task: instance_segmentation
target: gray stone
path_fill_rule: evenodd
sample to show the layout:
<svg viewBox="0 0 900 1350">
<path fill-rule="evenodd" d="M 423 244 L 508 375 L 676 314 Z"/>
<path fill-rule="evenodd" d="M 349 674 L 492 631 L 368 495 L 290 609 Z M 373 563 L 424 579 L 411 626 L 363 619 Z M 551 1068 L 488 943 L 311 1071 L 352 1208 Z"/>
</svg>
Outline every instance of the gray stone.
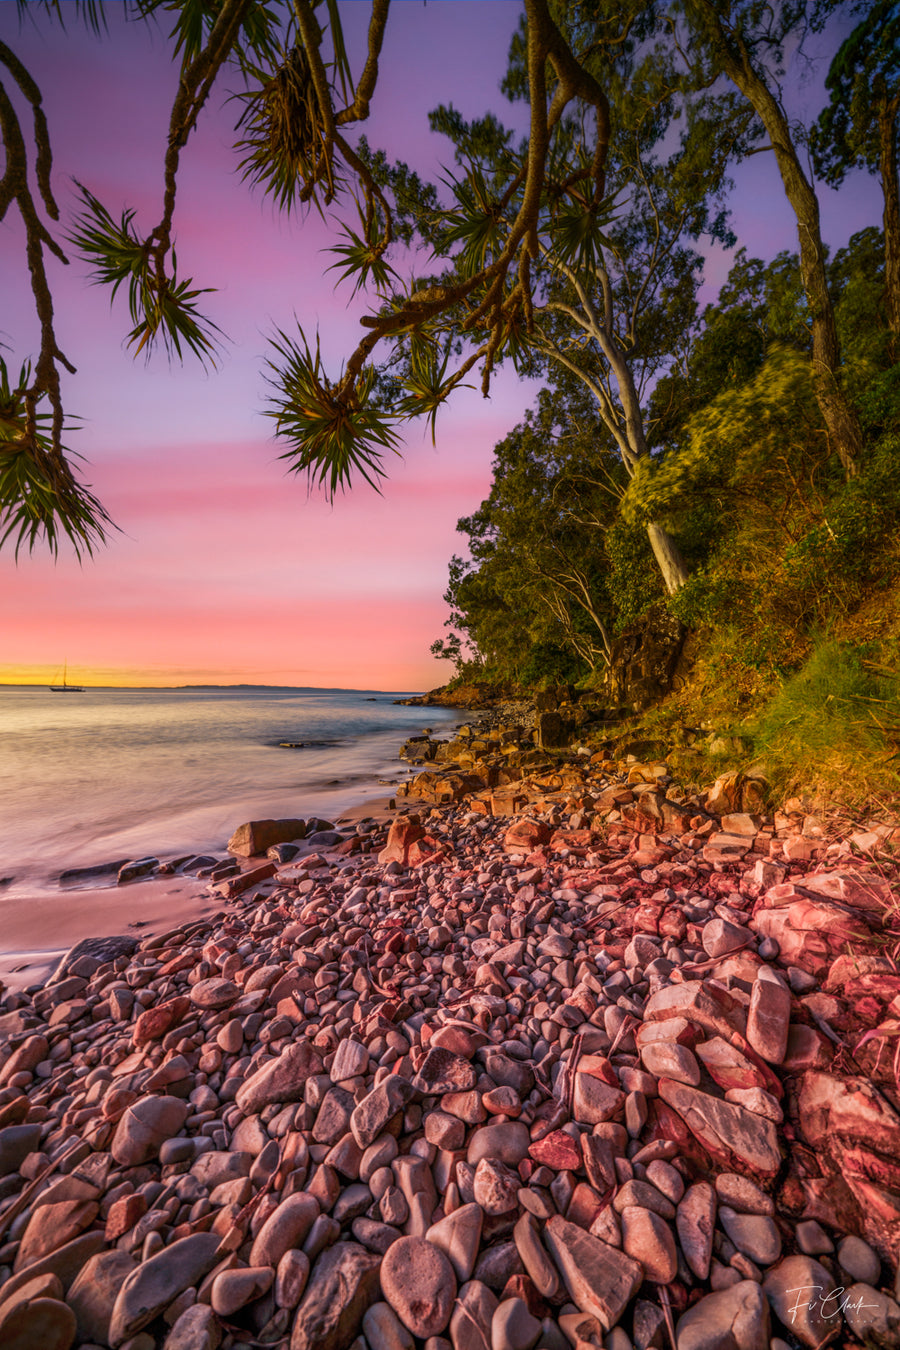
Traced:
<svg viewBox="0 0 900 1350">
<path fill-rule="evenodd" d="M 475 1130 L 469 1142 L 467 1154 L 467 1162 L 474 1167 L 485 1157 L 515 1167 L 527 1156 L 531 1140 L 528 1127 L 519 1121 L 511 1121 L 494 1125 L 487 1125 Z"/>
<path fill-rule="evenodd" d="M 48 983 L 52 984 L 63 979 L 78 965 L 77 973 L 88 979 L 103 965 L 116 960 L 122 956 L 130 957 L 137 950 L 138 940 L 131 936 L 119 935 L 99 938 L 86 938 L 73 945 L 61 959 Z"/>
<path fill-rule="evenodd" d="M 0 1177 L 17 1172 L 25 1157 L 39 1147 L 41 1132 L 41 1124 L 33 1123 L 16 1124 L 0 1129 Z"/>
<path fill-rule="evenodd" d="M 712 1250 L 716 1211 L 716 1197 L 712 1185 L 706 1182 L 697 1182 L 689 1188 L 677 1207 L 676 1227 L 680 1244 L 691 1271 L 701 1280 L 706 1280 L 709 1274 Z"/>
<path fill-rule="evenodd" d="M 290 1350 L 345 1350 L 357 1332 L 364 1313 L 378 1299 L 380 1258 L 355 1243 L 341 1243 L 329 1248 L 318 1257 L 312 1270 L 304 1296 L 297 1310 L 291 1335 Z"/>
<path fill-rule="evenodd" d="M 844 1292 L 841 1301 L 847 1323 L 856 1338 L 868 1347 L 876 1347 L 880 1350 L 892 1350 L 900 1344 L 900 1306 L 894 1299 L 865 1283 L 856 1283 Z"/>
<path fill-rule="evenodd" d="M 67 1301 L 76 1316 L 79 1337 L 83 1340 L 104 1345 L 108 1343 L 110 1323 L 113 1307 L 124 1280 L 136 1269 L 137 1263 L 128 1251 L 113 1250 L 99 1253 L 88 1260 L 73 1283 L 67 1295 Z"/>
<path fill-rule="evenodd" d="M 876 1285 L 880 1282 L 881 1266 L 880 1258 L 868 1243 L 856 1236 L 851 1235 L 843 1238 L 838 1246 L 838 1259 L 841 1267 L 854 1281 L 865 1284 Z"/>
<path fill-rule="evenodd" d="M 222 1338 L 221 1326 L 211 1307 L 204 1303 L 197 1303 L 188 1308 L 177 1318 L 164 1342 L 163 1350 L 217 1350 Z"/>
<path fill-rule="evenodd" d="M 763 1282 L 763 1289 L 772 1309 L 784 1327 L 806 1346 L 818 1347 L 827 1336 L 839 1332 L 842 1322 L 838 1298 L 834 1297 L 835 1281 L 823 1265 L 810 1256 L 796 1255 L 786 1258 L 768 1272 Z"/>
<path fill-rule="evenodd" d="M 643 1280 L 643 1269 L 640 1263 L 556 1215 L 547 1222 L 544 1232 L 545 1241 L 573 1301 L 582 1312 L 596 1317 L 606 1331 L 615 1326 Z"/>
<path fill-rule="evenodd" d="M 377 1302 L 370 1307 L 363 1316 L 362 1329 L 370 1350 L 414 1350 L 414 1339 L 387 1302 Z"/>
<path fill-rule="evenodd" d="M 500 1303 L 493 1315 L 491 1329 L 491 1338 L 492 1350 L 532 1350 L 542 1335 L 542 1323 L 530 1313 L 524 1300 L 518 1297 L 507 1299 Z"/>
<path fill-rule="evenodd" d="M 733 1285 L 727 1289 L 707 1295 L 682 1315 L 677 1324 L 677 1350 L 762 1350 L 769 1345 L 770 1319 L 768 1303 L 759 1285 L 750 1279 Z"/>
<path fill-rule="evenodd" d="M 120 1166 L 129 1167 L 143 1163 L 157 1156 L 162 1143 L 178 1133 L 191 1111 L 190 1104 L 173 1096 L 147 1096 L 136 1101 L 126 1110 L 116 1129 L 110 1148 L 113 1157 Z"/>
<path fill-rule="evenodd" d="M 150 1323 L 183 1291 L 197 1284 L 215 1265 L 220 1239 L 216 1234 L 198 1233 L 178 1240 L 162 1250 L 141 1265 L 126 1278 L 115 1301 L 110 1321 L 109 1343 L 113 1350 Z"/>
<path fill-rule="evenodd" d="M 450 1321 L 450 1337 L 454 1350 L 491 1350 L 491 1331 L 493 1315 L 498 1305 L 498 1300 L 489 1287 L 481 1281 L 475 1280 L 464 1285 L 460 1290 Z"/>
<path fill-rule="evenodd" d="M 774 1220 L 766 1216 L 741 1214 L 722 1204 L 718 1212 L 719 1219 L 726 1233 L 737 1249 L 760 1266 L 772 1265 L 781 1255 L 781 1238 Z"/>
<path fill-rule="evenodd" d="M 355 1107 L 350 1119 L 350 1129 L 359 1148 L 367 1149 L 386 1128 L 392 1119 L 405 1109 L 416 1093 L 411 1082 L 401 1077 L 392 1074 L 376 1087 Z"/>
<path fill-rule="evenodd" d="M 425 1235 L 426 1239 L 444 1253 L 449 1260 L 459 1281 L 463 1283 L 470 1279 L 478 1256 L 483 1224 L 483 1212 L 477 1202 L 461 1206 L 429 1228 Z"/>
</svg>

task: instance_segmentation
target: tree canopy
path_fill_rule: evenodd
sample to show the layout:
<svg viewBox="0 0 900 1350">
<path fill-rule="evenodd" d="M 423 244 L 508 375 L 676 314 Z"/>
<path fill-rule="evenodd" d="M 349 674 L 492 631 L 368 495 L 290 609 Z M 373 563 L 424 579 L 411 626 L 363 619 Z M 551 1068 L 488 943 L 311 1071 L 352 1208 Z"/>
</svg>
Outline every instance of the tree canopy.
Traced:
<svg viewBox="0 0 900 1350">
<path fill-rule="evenodd" d="M 369 297 L 360 340 L 337 373 L 327 371 L 316 338 L 302 330 L 276 333 L 266 363 L 270 407 L 287 466 L 333 493 L 361 478 L 376 486 L 404 421 L 424 417 L 433 425 L 443 403 L 477 370 L 486 393 L 498 363 L 543 376 L 554 388 L 573 378 L 593 397 L 600 439 L 622 468 L 617 491 L 624 500 L 629 479 L 666 481 L 656 470 L 688 408 L 704 400 L 678 383 L 678 371 L 688 371 L 703 328 L 696 307 L 704 239 L 733 245 L 728 219 L 729 167 L 745 155 L 771 149 L 799 225 L 798 290 L 789 322 L 806 336 L 813 392 L 829 450 L 852 477 L 862 456 L 861 422 L 846 379 L 814 188 L 780 97 L 784 53 L 836 7 L 821 0 L 761 6 L 754 0 L 680 0 L 652 5 L 644 0 L 526 0 L 502 87 L 510 98 L 528 100 L 529 135 L 518 145 L 493 110 L 467 124 L 452 107 L 435 110 L 432 124 L 452 140 L 456 166 L 431 184 L 358 134 L 378 90 L 379 62 L 390 20 L 390 0 L 371 0 L 364 68 L 353 75 L 335 0 L 127 0 L 126 12 L 138 22 L 169 18 L 180 82 L 169 115 L 158 222 L 150 229 L 84 184 L 76 217 L 63 229 L 51 188 L 51 138 L 36 81 L 8 46 L 0 43 L 0 118 L 6 161 L 0 188 L 0 218 L 15 206 L 25 225 L 26 257 L 41 333 L 40 351 L 13 376 L 4 364 L 1 388 L 0 534 L 22 548 L 69 538 L 79 552 L 102 543 L 111 525 L 102 506 L 78 481 L 66 427 L 61 377 L 74 369 L 56 338 L 44 257 L 78 255 L 97 282 L 128 295 L 130 349 L 215 363 L 221 336 L 202 311 L 208 281 L 182 275 L 173 244 L 183 150 L 225 70 L 236 72 L 243 84 L 236 105 L 235 147 L 242 176 L 281 210 L 335 212 L 340 237 L 333 247 L 338 282 Z M 658 515 L 642 521 L 666 591 L 674 595 L 690 575 L 673 523 L 679 513 L 657 492 Z M 879 4 L 858 40 L 888 84 L 893 78 L 888 42 L 897 7 Z M 51 23 L 71 14 L 101 33 L 105 10 L 93 0 L 19 6 Z M 680 390 L 681 413 L 662 401 Z"/>
</svg>

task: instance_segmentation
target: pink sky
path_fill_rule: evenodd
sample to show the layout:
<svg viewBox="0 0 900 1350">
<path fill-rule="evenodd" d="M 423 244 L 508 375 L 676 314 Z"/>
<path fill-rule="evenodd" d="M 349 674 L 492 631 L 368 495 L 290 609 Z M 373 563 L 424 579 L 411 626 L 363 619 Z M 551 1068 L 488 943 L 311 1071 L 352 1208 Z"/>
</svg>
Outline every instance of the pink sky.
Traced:
<svg viewBox="0 0 900 1350">
<path fill-rule="evenodd" d="M 233 114 L 217 96 L 186 151 L 176 221 L 179 267 L 201 285 L 216 286 L 207 311 L 231 339 L 218 373 L 133 360 L 122 348 L 128 312 L 86 281 L 83 265 L 51 265 L 59 338 L 79 374 L 65 383 L 66 408 L 84 422 L 69 442 L 88 458 L 84 474 L 123 532 L 82 566 L 64 549 L 57 564 L 39 552 L 15 565 L 11 552 L 0 557 L 0 680 L 53 678 L 66 658 L 71 677 L 98 683 L 248 682 L 377 688 L 428 688 L 448 678 L 448 666 L 429 657 L 428 646 L 443 630 L 448 559 L 462 547 L 455 520 L 475 509 L 488 490 L 493 445 L 523 416 L 534 390 L 502 372 L 487 403 L 476 390 L 461 393 L 439 419 L 436 451 L 420 426 L 409 427 L 402 461 L 395 460 L 382 498 L 363 485 L 329 505 L 299 478 L 285 477 L 263 408 L 265 335 L 276 325 L 289 329 L 295 311 L 311 335 L 319 324 L 323 353 L 332 370 L 355 342 L 359 309 L 323 275 L 328 234 L 317 218 L 287 220 L 240 184 L 231 147 Z M 22 56 L 43 89 L 55 150 L 55 185 L 64 213 L 73 205 L 69 175 L 83 180 L 116 215 L 123 204 L 137 208 L 139 228 L 158 219 L 162 150 L 175 76 L 163 34 L 120 22 L 118 7 L 109 6 L 113 35 L 100 43 L 73 28 L 66 35 L 41 19 L 19 33 L 14 5 L 0 5 L 0 35 Z M 432 174 L 450 157 L 447 144 L 427 131 L 426 112 L 440 101 L 452 102 L 470 117 L 500 103 L 497 87 L 520 6 L 513 0 L 413 0 L 394 6 L 369 139 Z M 734 223 L 749 251 L 765 256 L 797 245 L 794 228 L 768 155 L 742 166 Z M 34 350 L 37 335 L 16 220 L 0 231 L 5 303 L 0 321 L 12 364 Z M 823 193 L 827 237 L 835 245 L 880 216 L 875 182 L 860 177 L 843 194 Z M 369 6 L 356 3 L 343 5 L 356 70 Z M 727 270 L 727 257 L 712 259 L 709 280 L 717 286 Z"/>
</svg>

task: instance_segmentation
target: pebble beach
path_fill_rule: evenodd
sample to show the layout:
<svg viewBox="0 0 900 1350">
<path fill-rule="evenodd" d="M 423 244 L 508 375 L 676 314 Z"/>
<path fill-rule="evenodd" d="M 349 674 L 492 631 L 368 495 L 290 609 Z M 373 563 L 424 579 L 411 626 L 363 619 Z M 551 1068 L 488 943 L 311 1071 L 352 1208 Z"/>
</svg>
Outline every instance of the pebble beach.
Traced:
<svg viewBox="0 0 900 1350">
<path fill-rule="evenodd" d="M 896 868 L 878 833 L 841 834 L 799 808 L 769 817 L 741 798 L 740 782 L 651 811 L 664 766 L 604 763 L 601 756 L 518 781 L 513 809 L 498 797 L 375 811 L 359 820 L 248 823 L 203 876 L 185 877 L 185 860 L 158 859 L 153 882 L 139 875 L 112 894 L 181 885 L 173 923 L 156 916 L 76 942 L 49 977 L 0 993 L 0 1344 L 4 1350 L 211 1350 L 264 1345 L 297 1350 L 769 1350 L 900 1345 L 900 1133 L 896 1051 L 900 1017 Z"/>
</svg>

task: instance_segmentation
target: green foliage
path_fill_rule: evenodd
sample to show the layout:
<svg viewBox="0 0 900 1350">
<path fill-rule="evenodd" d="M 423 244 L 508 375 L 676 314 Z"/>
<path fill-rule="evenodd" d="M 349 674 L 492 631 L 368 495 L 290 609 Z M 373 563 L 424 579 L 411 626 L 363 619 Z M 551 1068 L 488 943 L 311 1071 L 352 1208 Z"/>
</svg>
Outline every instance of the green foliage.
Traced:
<svg viewBox="0 0 900 1350">
<path fill-rule="evenodd" d="M 199 296 L 210 293 L 210 288 L 194 288 L 191 278 L 177 281 L 177 255 L 171 250 L 171 275 L 162 270 L 153 255 L 153 239 L 142 240 L 133 228 L 134 210 L 124 209 L 118 222 L 86 187 L 77 183 L 84 206 L 67 238 L 83 259 L 92 265 L 91 279 L 94 283 L 111 286 L 111 302 L 127 280 L 129 313 L 133 324 L 126 345 L 133 348 L 135 357 L 145 348 L 148 357 L 160 339 L 169 358 L 182 361 L 185 349 L 190 351 L 205 364 L 215 365 L 220 329 L 199 312 L 196 301 Z"/>
<path fill-rule="evenodd" d="M 348 242 L 332 246 L 329 251 L 339 255 L 339 259 L 326 270 L 343 269 L 338 282 L 355 278 L 352 295 L 371 281 L 379 291 L 387 291 L 390 279 L 397 275 L 384 258 L 385 247 L 374 227 L 374 220 L 368 228 L 363 220 L 363 235 L 359 235 L 348 226 L 340 226 Z"/>
<path fill-rule="evenodd" d="M 571 685 L 577 684 L 588 672 L 588 665 L 569 650 L 549 643 L 534 643 L 529 649 L 525 659 L 518 669 L 518 681 L 527 688 L 545 688 L 562 684 Z"/>
<path fill-rule="evenodd" d="M 374 396 L 375 370 L 367 366 L 350 389 L 344 381 L 332 383 L 325 374 L 318 338 L 313 352 L 298 322 L 298 340 L 279 330 L 271 342 L 277 359 L 268 359 L 269 383 L 274 392 L 270 397 L 267 415 L 275 419 L 278 433 L 291 447 L 279 457 L 288 461 L 290 472 L 306 473 L 309 484 L 323 487 L 331 498 L 338 489 L 345 490 L 357 473 L 378 491 L 378 479 L 386 475 L 382 465 L 383 450 L 397 452 L 398 437 L 386 416 L 377 408 Z"/>
<path fill-rule="evenodd" d="M 33 378 L 29 364 L 24 365 L 14 386 L 6 363 L 0 356 L 0 545 L 14 539 L 17 559 L 22 548 L 32 553 L 40 541 L 56 556 L 62 539 L 67 538 L 78 556 L 91 555 L 96 547 L 106 542 L 112 522 L 95 496 L 75 479 L 67 460 L 55 453 L 49 433 L 53 414 L 37 409 L 34 416 L 35 433 L 30 433 L 26 398 Z"/>
<path fill-rule="evenodd" d="M 661 582 L 648 541 L 646 530 L 629 523 L 624 517 L 613 523 L 606 533 L 605 542 L 610 569 L 608 584 L 614 607 L 613 631 L 620 633 L 629 626 L 640 621 L 652 605 L 660 599 L 663 593 Z"/>
<path fill-rule="evenodd" d="M 852 645 L 825 638 L 818 641 L 803 666 L 784 685 L 759 716 L 747 728 L 753 738 L 756 753 L 794 773 L 807 767 L 819 776 L 839 781 L 849 770 L 857 777 L 875 776 L 887 766 L 897 782 L 897 756 L 900 745 L 900 680 L 895 669 L 886 666 L 880 649 L 865 645 Z"/>
<path fill-rule="evenodd" d="M 820 115 L 811 135 L 811 147 L 817 171 L 833 188 L 839 186 L 850 169 L 860 166 L 874 172 L 878 165 L 879 116 L 888 114 L 888 107 L 896 98 L 900 81 L 900 6 L 896 0 L 877 0 L 868 6 L 863 20 L 843 43 L 833 60 L 826 81 L 830 101 Z"/>
</svg>

